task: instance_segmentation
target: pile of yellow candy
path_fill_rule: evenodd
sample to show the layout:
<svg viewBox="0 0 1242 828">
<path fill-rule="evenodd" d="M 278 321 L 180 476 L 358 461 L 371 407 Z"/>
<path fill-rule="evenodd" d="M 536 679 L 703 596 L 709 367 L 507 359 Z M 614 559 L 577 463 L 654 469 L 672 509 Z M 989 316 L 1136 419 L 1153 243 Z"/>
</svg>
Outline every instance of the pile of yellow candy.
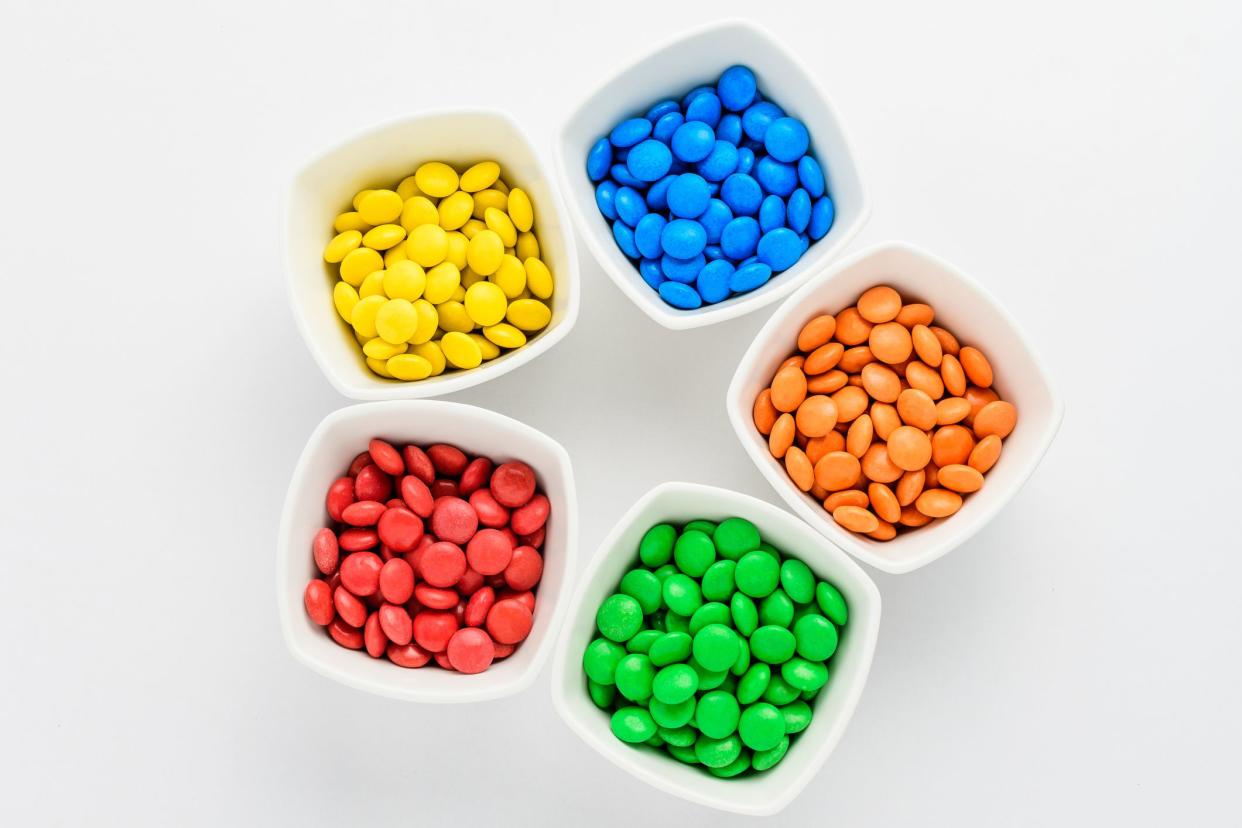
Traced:
<svg viewBox="0 0 1242 828">
<path fill-rule="evenodd" d="M 521 189 L 508 187 L 500 177 L 500 164 L 485 160 L 460 173 L 444 162 L 426 162 L 393 189 L 362 190 L 353 199 L 354 210 L 337 215 L 333 226 L 337 234 L 323 252 L 326 262 L 339 265 L 340 281 L 334 285 L 333 300 L 338 313 L 352 327 L 371 370 L 384 377 L 412 381 L 438 375 L 448 368 L 469 369 L 525 344 L 528 336 L 545 328 L 552 317 L 547 301 L 555 289 L 551 272 L 541 260 L 531 200 Z"/>
</svg>

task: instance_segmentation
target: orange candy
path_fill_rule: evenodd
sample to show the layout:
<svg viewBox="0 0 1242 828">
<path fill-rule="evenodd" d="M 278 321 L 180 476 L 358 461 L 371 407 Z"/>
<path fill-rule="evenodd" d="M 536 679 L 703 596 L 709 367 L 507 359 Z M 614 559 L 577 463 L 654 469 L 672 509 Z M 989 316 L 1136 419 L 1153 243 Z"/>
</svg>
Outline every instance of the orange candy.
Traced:
<svg viewBox="0 0 1242 828">
<path fill-rule="evenodd" d="M 779 370 L 773 379 L 771 387 L 771 403 L 779 412 L 790 412 L 795 411 L 805 398 L 807 393 L 807 383 L 805 375 L 798 366 L 788 365 Z"/>
<path fill-rule="evenodd" d="M 832 492 L 850 488 L 858 481 L 861 468 L 859 459 L 847 452 L 835 451 L 825 455 L 816 462 L 814 468 L 815 482 L 827 491 Z"/>
<path fill-rule="evenodd" d="M 831 315 L 825 314 L 812 319 L 804 325 L 797 337 L 797 349 L 805 353 L 813 351 L 831 340 L 836 329 L 836 319 Z"/>
<path fill-rule="evenodd" d="M 798 408 L 795 417 L 795 423 L 799 432 L 808 437 L 821 437 L 833 430 L 837 421 L 837 411 L 835 402 L 829 396 L 819 395 L 814 395 L 805 398 Z"/>
</svg>

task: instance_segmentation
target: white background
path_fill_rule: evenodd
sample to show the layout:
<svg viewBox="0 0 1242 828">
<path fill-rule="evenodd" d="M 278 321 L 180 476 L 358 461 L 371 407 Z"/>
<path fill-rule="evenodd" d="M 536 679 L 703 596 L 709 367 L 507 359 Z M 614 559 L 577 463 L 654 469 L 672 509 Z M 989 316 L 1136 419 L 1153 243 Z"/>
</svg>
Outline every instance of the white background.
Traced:
<svg viewBox="0 0 1242 828">
<path fill-rule="evenodd" d="M 895 237 L 924 245 L 975 275 L 1016 315 L 1047 362 L 1067 403 L 1066 423 L 1039 471 L 989 528 L 948 557 L 910 576 L 875 575 L 886 605 L 870 684 L 842 743 L 811 787 L 778 819 L 793 824 L 1238 824 L 1242 549 L 1237 539 L 1239 480 L 1239 197 L 1242 193 L 1241 20 L 1237 3 L 1036 3 L 1017 13 L 996 3 L 472 3 L 8 3 L 2 12 L 5 115 L 0 203 L 3 406 L 0 823 L 521 825 L 745 824 L 666 796 L 621 773 L 575 738 L 552 711 L 546 675 L 518 698 L 473 707 L 424 707 L 364 696 L 295 665 L 281 642 L 273 600 L 274 538 L 287 478 L 312 426 L 346 401 L 330 390 L 295 331 L 280 277 L 276 202 L 290 171 L 313 152 L 367 124 L 427 107 L 495 104 L 514 112 L 547 156 L 557 124 L 613 69 L 675 33 L 727 15 L 749 16 L 771 29 L 821 78 L 848 125 L 876 206 L 854 246 Z M 714 483 L 778 501 L 734 440 L 722 404 L 735 360 L 768 312 L 694 333 L 662 331 L 630 304 L 584 252 L 582 314 L 571 337 L 531 366 L 453 398 L 497 409 L 547 431 L 571 451 L 580 487 L 583 558 L 638 495 L 667 478 Z"/>
</svg>

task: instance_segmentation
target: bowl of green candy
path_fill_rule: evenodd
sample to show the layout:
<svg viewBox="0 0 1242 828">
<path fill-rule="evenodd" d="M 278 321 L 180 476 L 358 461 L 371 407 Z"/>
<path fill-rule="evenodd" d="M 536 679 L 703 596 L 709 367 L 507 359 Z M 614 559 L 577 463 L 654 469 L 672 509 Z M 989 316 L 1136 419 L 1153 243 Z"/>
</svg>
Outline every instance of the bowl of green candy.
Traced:
<svg viewBox="0 0 1242 828">
<path fill-rule="evenodd" d="M 553 695 L 557 710 L 575 732 L 613 763 L 658 788 L 697 803 L 737 813 L 767 816 L 787 806 L 818 772 L 839 741 L 862 693 L 878 636 L 880 597 L 875 584 L 849 556 L 794 516 L 763 501 L 728 490 L 688 483 L 666 483 L 652 490 L 627 512 L 603 543 L 576 593 L 553 656 Z"/>
</svg>

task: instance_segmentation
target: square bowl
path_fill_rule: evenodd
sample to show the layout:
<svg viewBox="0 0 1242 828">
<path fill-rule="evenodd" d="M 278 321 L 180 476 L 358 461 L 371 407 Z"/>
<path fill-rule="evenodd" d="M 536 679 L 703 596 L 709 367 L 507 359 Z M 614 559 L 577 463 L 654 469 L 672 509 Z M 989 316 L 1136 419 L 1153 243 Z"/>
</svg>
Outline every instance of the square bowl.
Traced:
<svg viewBox="0 0 1242 828">
<path fill-rule="evenodd" d="M 670 482 L 658 486 L 639 500 L 621 519 L 605 539 L 575 592 L 567 622 L 557 641 L 552 670 L 552 696 L 559 714 L 584 741 L 619 767 L 659 789 L 703 805 L 742 814 L 767 815 L 782 810 L 805 788 L 837 745 L 858 702 L 871 665 L 879 629 L 880 593 L 870 578 L 849 557 L 789 513 L 760 500 L 733 491 L 692 483 Z M 595 634 L 595 612 L 602 601 L 616 590 L 622 575 L 636 563 L 639 541 L 649 527 L 661 522 L 684 523 L 697 518 L 718 520 L 735 515 L 754 522 L 764 540 L 806 563 L 817 576 L 834 584 L 848 602 L 849 618 L 832 661 L 831 678 L 815 702 L 812 723 L 793 743 L 783 761 L 764 773 L 724 780 L 681 763 L 653 747 L 625 745 L 611 733 L 608 713 L 596 707 L 588 696 L 582 665 L 582 653 Z"/>
<path fill-rule="evenodd" d="M 284 639 L 295 658 L 318 673 L 355 688 L 380 695 L 417 702 L 448 703 L 490 700 L 517 693 L 531 684 L 547 658 L 556 629 L 565 613 L 576 556 L 577 507 L 571 463 L 565 449 L 550 437 L 520 422 L 481 408 L 443 401 L 390 401 L 349 406 L 329 414 L 312 433 L 294 471 L 284 505 L 277 547 L 277 603 Z M 374 436 L 396 444 L 449 442 L 472 454 L 486 455 L 498 463 L 518 459 L 530 465 L 551 505 L 543 551 L 544 569 L 537 593 L 538 603 L 531 632 L 513 654 L 479 674 L 467 675 L 429 666 L 412 670 L 338 646 L 304 611 L 302 595 L 308 580 L 319 575 L 310 553 L 314 534 L 330 522 L 324 503 L 327 489 Z"/>
<path fill-rule="evenodd" d="M 691 329 L 735 318 L 770 304 L 789 294 L 840 252 L 865 224 L 871 207 L 841 121 L 821 86 L 785 46 L 764 30 L 747 22 L 735 21 L 702 28 L 670 42 L 619 71 L 586 100 L 569 119 L 556 141 L 557 164 L 576 224 L 589 249 L 618 287 L 656 322 L 670 329 Z M 663 98 L 679 98 L 700 84 L 714 82 L 723 70 L 734 64 L 746 64 L 756 73 L 760 91 L 807 126 L 812 140 L 811 151 L 822 165 L 837 212 L 831 231 L 812 245 L 793 267 L 774 276 L 759 289 L 693 310 L 680 310 L 666 304 L 642 279 L 637 269 L 615 244 L 610 225 L 595 205 L 594 188 L 584 169 L 590 146 L 624 118 L 640 115 Z"/>
<path fill-rule="evenodd" d="M 1058 431 L 1064 407 L 1043 364 L 1011 316 L 986 291 L 956 267 L 912 245 L 890 241 L 867 248 L 828 268 L 787 299 L 764 325 L 740 361 L 727 393 L 727 413 L 741 443 L 763 474 L 795 512 L 847 552 L 882 571 L 899 575 L 933 562 L 975 534 L 1013 497 L 1037 466 Z M 779 364 L 796 350 L 797 333 L 809 318 L 822 313 L 835 313 L 855 303 L 862 291 L 879 284 L 891 285 L 909 302 L 926 302 L 935 308 L 936 323 L 952 331 L 962 343 L 980 348 L 994 367 L 996 392 L 1018 408 L 1018 424 L 1006 439 L 999 462 L 987 473 L 985 487 L 967 497 L 961 509 L 952 516 L 883 543 L 842 529 L 814 498 L 798 489 L 768 449 L 766 440 L 753 424 L 752 409 L 756 394 L 768 386 Z"/>
<path fill-rule="evenodd" d="M 487 109 L 437 110 L 395 120 L 362 131 L 316 156 L 297 171 L 284 195 L 282 209 L 284 266 L 291 305 L 300 331 L 312 355 L 333 386 L 342 394 L 356 400 L 419 399 L 462 390 L 502 375 L 535 359 L 567 335 L 577 319 L 580 298 L 577 254 L 562 197 L 524 132 L 506 112 Z M 535 207 L 535 230 L 540 242 L 541 256 L 555 278 L 551 323 L 523 346 L 473 369 L 449 372 L 412 383 L 386 379 L 371 372 L 349 326 L 340 318 L 333 305 L 332 288 L 337 279 L 336 269 L 323 260 L 323 247 L 333 237 L 333 218 L 348 207 L 353 196 L 362 189 L 394 186 L 425 161 L 440 160 L 460 168 L 484 160 L 497 160 L 507 183 L 525 189 Z"/>
</svg>

